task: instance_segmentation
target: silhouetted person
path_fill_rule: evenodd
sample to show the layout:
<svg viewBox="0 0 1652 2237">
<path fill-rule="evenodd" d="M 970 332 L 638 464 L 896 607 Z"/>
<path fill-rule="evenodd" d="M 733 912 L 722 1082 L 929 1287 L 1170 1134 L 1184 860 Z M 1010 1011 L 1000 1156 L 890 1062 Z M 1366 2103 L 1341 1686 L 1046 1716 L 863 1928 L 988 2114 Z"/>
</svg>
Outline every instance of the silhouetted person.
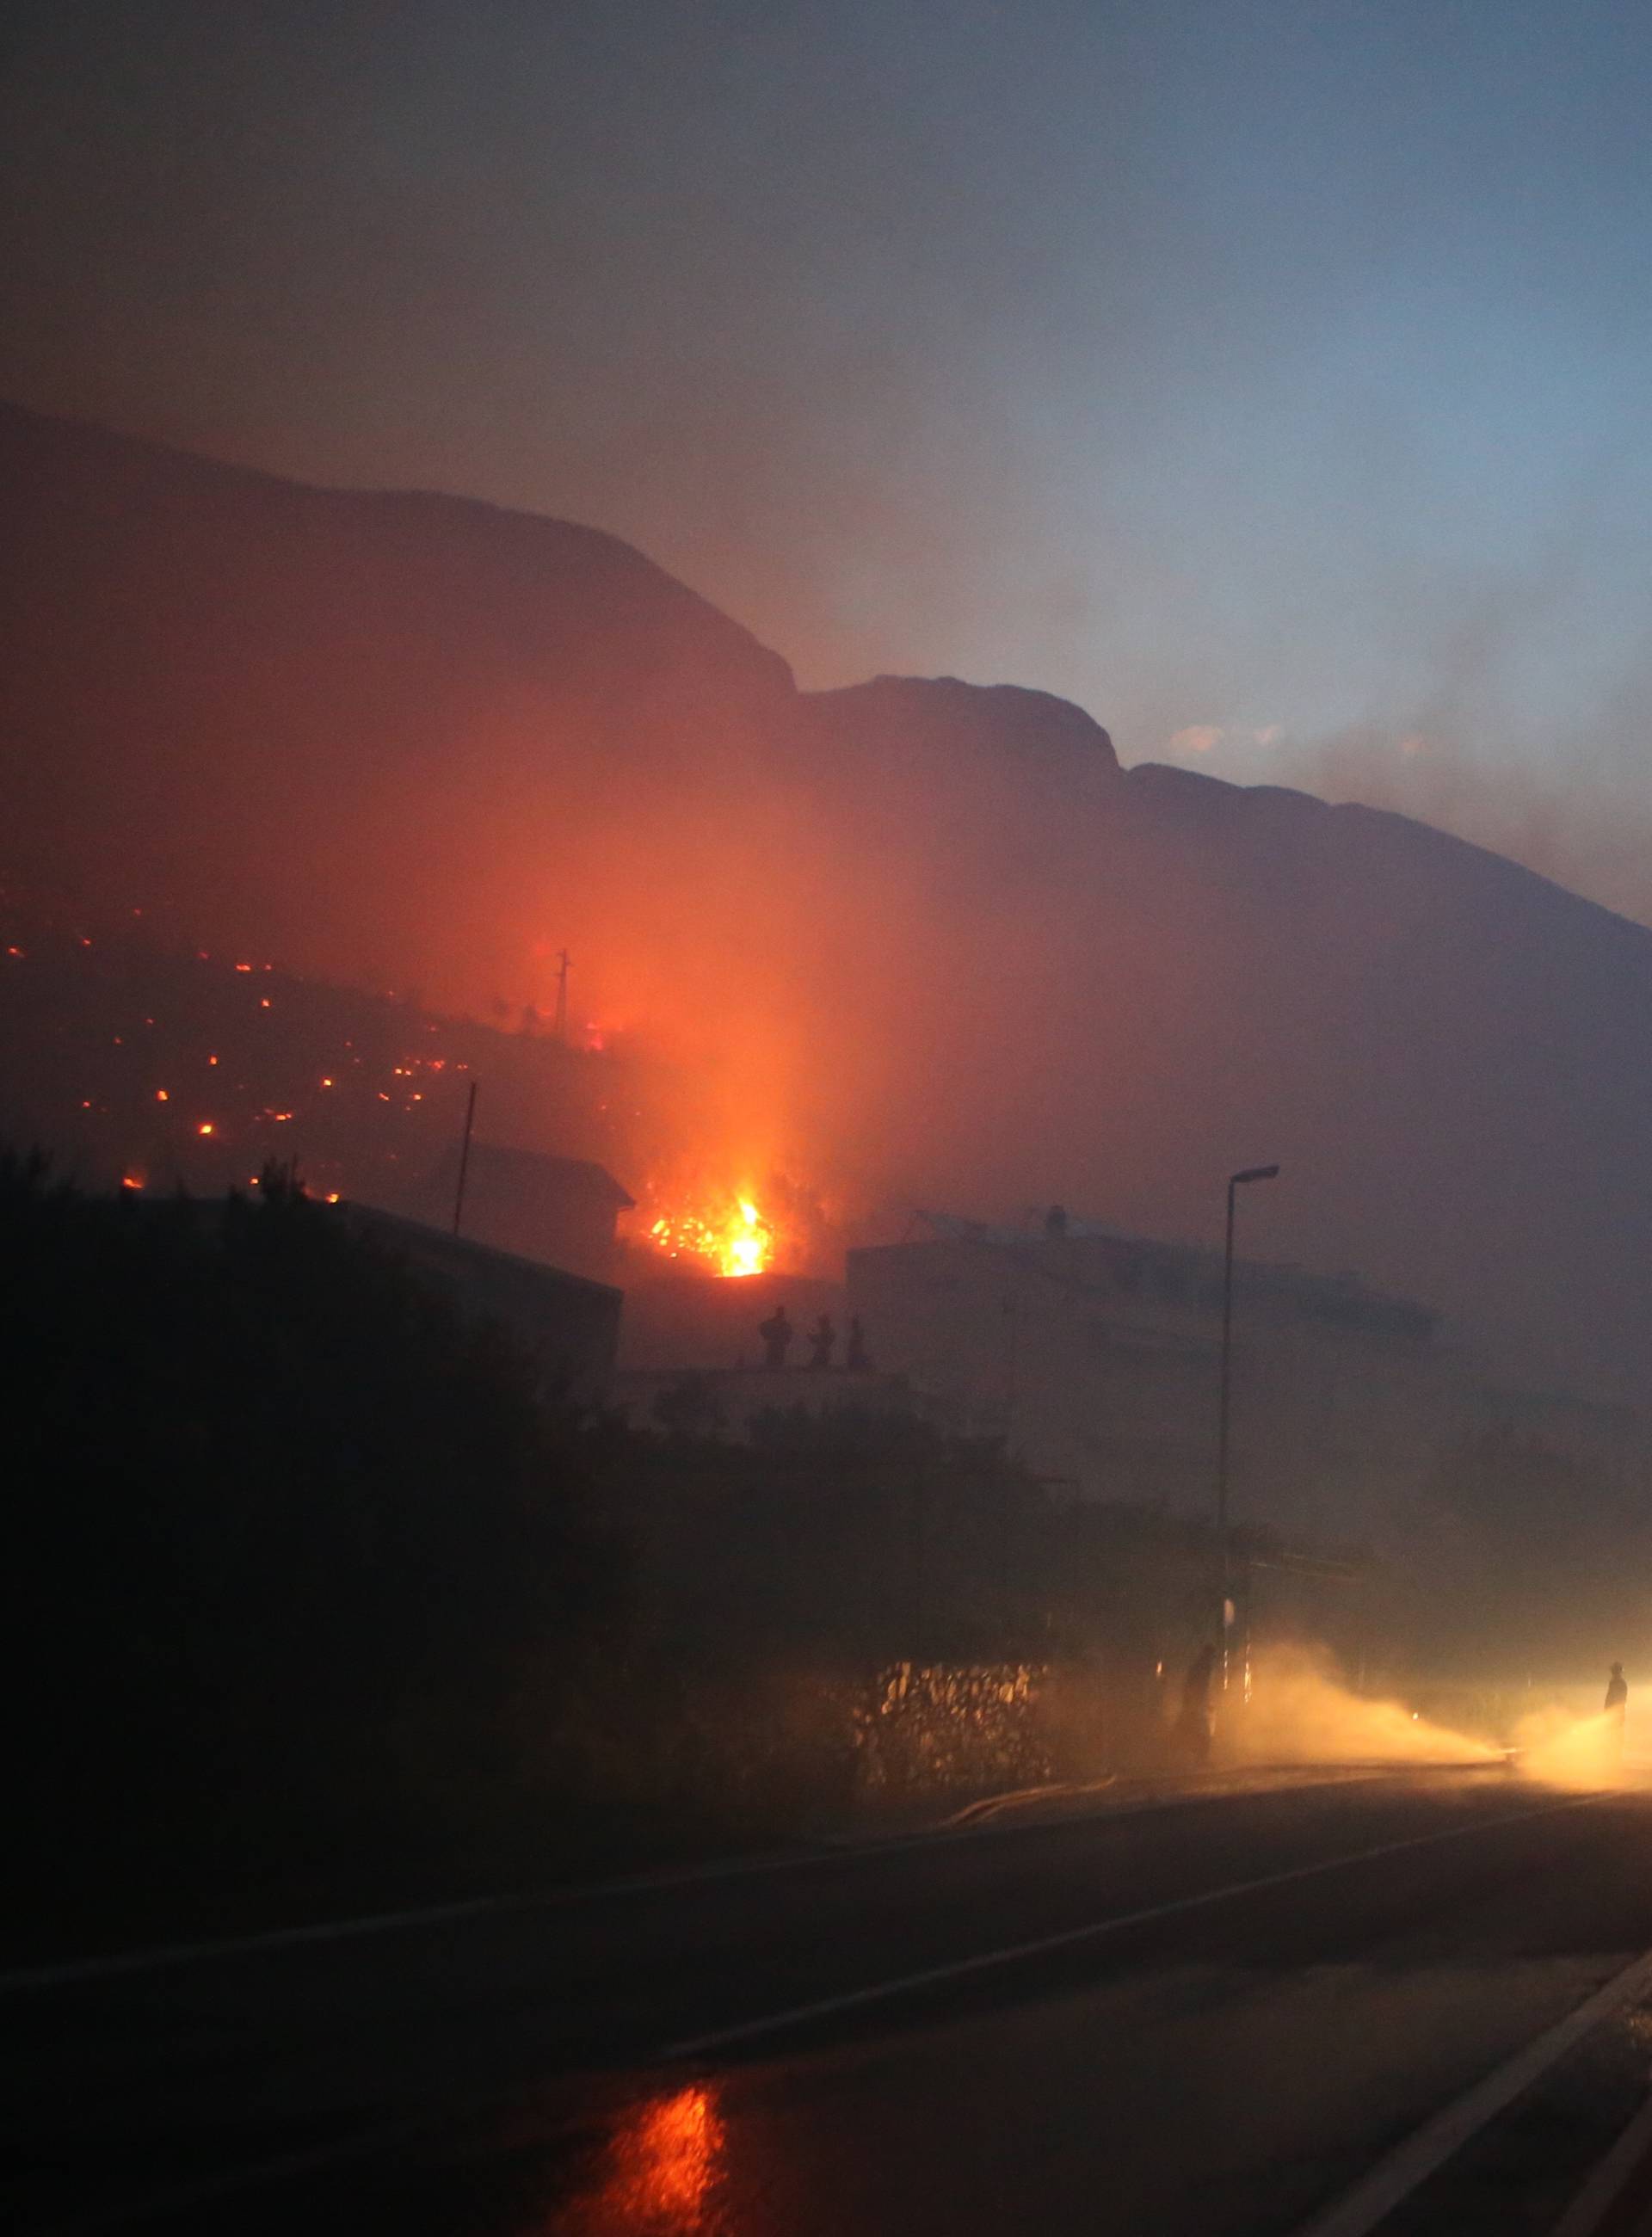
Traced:
<svg viewBox="0 0 1652 2237">
<path fill-rule="evenodd" d="M 1046 1238 L 1054 1241 L 1065 1240 L 1068 1232 L 1068 1216 L 1064 1206 L 1058 1204 L 1051 1206 L 1045 1216 L 1044 1229 Z"/>
<path fill-rule="evenodd" d="M 1180 1706 L 1174 1734 L 1180 1752 L 1198 1763 L 1207 1761 L 1211 1745 L 1211 1696 L 1215 1662 L 1215 1649 L 1206 1644 L 1195 1657 L 1184 1678 Z"/>
<path fill-rule="evenodd" d="M 862 1324 L 858 1316 L 852 1316 L 849 1323 L 845 1367 L 853 1371 L 865 1371 L 870 1369 L 871 1363 L 866 1348 Z"/>
<path fill-rule="evenodd" d="M 760 1324 L 757 1331 L 763 1343 L 765 1369 L 783 1369 L 795 1331 L 783 1303 L 776 1307 L 776 1311 Z"/>
<path fill-rule="evenodd" d="M 810 1334 L 811 1353 L 808 1366 L 812 1369 L 825 1369 L 830 1367 L 836 1343 L 836 1331 L 834 1324 L 829 1316 L 823 1312 Z"/>
<path fill-rule="evenodd" d="M 1609 1721 L 1608 1735 L 1609 1752 L 1614 1769 L 1622 1764 L 1628 1691 L 1621 1663 L 1616 1662 L 1610 1666 L 1604 1704 L 1604 1713 Z"/>
</svg>

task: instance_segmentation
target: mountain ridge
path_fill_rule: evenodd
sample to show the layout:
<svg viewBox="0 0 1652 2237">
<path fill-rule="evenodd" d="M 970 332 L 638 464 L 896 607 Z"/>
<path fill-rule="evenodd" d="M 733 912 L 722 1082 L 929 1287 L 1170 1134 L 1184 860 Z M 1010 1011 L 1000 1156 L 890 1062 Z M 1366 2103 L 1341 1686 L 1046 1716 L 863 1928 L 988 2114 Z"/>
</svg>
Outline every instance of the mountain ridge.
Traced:
<svg viewBox="0 0 1652 2237">
<path fill-rule="evenodd" d="M 557 952 L 574 954 L 580 1016 L 652 1037 L 702 1083 L 677 1116 L 684 1153 L 894 1204 L 944 1201 L 970 1212 L 1059 1198 L 1140 1232 L 1205 1233 L 1228 1171 L 1278 1159 L 1289 1181 L 1247 1212 L 1258 1250 L 1361 1270 L 1543 1371 L 1635 1389 L 1652 1314 L 1652 1217 L 1642 1198 L 1652 1052 L 1652 932 L 1490 851 L 1394 813 L 1147 762 L 1124 770 L 1104 728 L 1080 707 L 1028 687 L 894 676 L 801 692 L 787 663 L 687 586 L 607 533 L 437 493 L 329 492 L 0 406 L 0 630 L 10 874 L 114 910 L 161 901 L 188 934 L 365 987 L 416 986 L 449 1011 L 551 1006 Z"/>
</svg>

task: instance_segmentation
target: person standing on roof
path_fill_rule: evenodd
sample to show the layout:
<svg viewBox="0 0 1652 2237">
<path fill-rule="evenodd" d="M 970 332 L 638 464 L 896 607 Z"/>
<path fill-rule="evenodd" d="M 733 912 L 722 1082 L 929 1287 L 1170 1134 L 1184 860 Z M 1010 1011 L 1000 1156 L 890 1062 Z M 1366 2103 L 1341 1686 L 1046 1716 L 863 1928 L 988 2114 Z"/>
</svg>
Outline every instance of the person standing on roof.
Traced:
<svg viewBox="0 0 1652 2237">
<path fill-rule="evenodd" d="M 786 1363 L 786 1355 L 793 1340 L 794 1330 L 783 1303 L 777 1306 L 774 1313 L 759 1324 L 757 1331 L 763 1343 L 765 1369 L 774 1370 L 783 1369 Z"/>
</svg>

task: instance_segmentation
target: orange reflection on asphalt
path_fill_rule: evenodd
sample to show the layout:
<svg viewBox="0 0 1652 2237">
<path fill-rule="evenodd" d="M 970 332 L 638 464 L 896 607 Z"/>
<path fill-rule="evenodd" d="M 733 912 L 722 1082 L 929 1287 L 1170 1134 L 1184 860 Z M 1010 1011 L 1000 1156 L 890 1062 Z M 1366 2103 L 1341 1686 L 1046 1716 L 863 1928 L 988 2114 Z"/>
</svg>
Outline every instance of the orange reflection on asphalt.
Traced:
<svg viewBox="0 0 1652 2237">
<path fill-rule="evenodd" d="M 709 2232 L 712 2194 L 717 2181 L 725 2131 L 710 2088 L 696 2083 L 631 2108 L 612 2135 L 598 2184 L 572 2204 L 572 2213 L 556 2227 L 598 2237 L 684 2237 L 687 2233 Z"/>
</svg>

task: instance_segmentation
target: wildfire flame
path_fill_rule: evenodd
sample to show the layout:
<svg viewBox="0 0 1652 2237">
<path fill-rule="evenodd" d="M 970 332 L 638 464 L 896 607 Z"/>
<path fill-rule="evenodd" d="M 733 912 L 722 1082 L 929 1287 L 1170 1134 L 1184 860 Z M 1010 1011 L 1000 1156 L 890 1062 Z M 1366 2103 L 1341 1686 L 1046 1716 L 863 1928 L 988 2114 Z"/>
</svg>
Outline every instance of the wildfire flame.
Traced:
<svg viewBox="0 0 1652 2237">
<path fill-rule="evenodd" d="M 763 1273 L 771 1264 L 775 1244 L 774 1231 L 750 1198 L 741 1195 L 722 1209 L 698 1212 L 684 1210 L 657 1217 L 648 1230 L 650 1239 L 670 1258 L 709 1258 L 718 1276 L 737 1278 Z"/>
</svg>

